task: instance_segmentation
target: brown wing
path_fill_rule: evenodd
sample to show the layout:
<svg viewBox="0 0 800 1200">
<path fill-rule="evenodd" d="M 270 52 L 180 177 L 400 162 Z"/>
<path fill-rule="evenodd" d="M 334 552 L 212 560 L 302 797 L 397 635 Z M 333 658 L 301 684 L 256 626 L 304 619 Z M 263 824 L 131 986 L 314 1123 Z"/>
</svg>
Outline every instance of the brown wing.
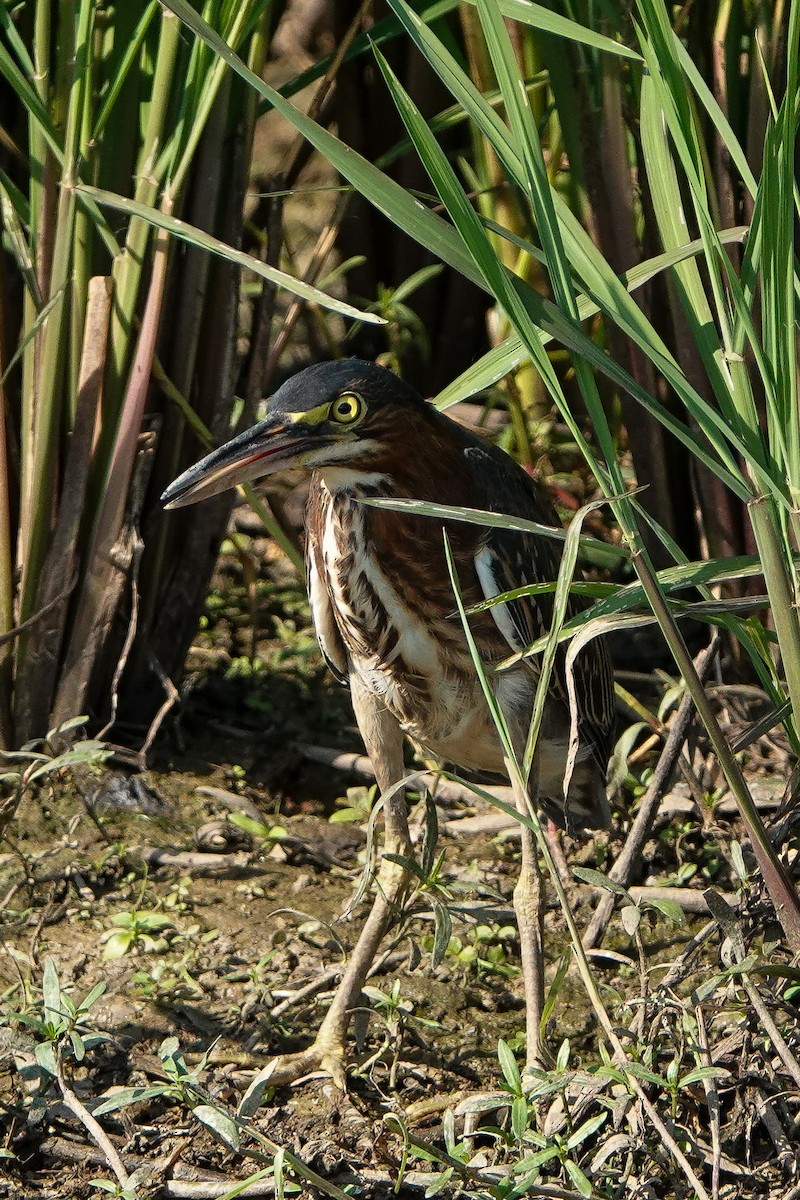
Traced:
<svg viewBox="0 0 800 1200">
<path fill-rule="evenodd" d="M 560 557 L 558 541 L 526 532 L 492 528 L 487 531 L 474 562 L 483 593 L 488 598 L 537 583 L 556 580 Z M 615 705 L 612 668 L 604 637 L 589 641 L 579 654 L 574 667 L 579 714 L 579 731 L 582 741 L 589 746 L 603 772 L 607 764 L 615 721 Z M 483 494 L 478 506 L 548 525 L 559 524 L 545 493 L 521 471 L 509 471 L 506 461 L 498 464 L 493 453 L 471 447 L 465 454 L 476 475 L 476 484 Z M 492 614 L 512 653 L 522 652 L 550 630 L 553 614 L 553 594 L 518 597 L 492 608 Z M 562 647 L 556 657 L 553 681 L 555 692 L 567 703 L 565 652 Z M 573 615 L 588 606 L 575 596 L 569 600 L 568 615 Z"/>
</svg>

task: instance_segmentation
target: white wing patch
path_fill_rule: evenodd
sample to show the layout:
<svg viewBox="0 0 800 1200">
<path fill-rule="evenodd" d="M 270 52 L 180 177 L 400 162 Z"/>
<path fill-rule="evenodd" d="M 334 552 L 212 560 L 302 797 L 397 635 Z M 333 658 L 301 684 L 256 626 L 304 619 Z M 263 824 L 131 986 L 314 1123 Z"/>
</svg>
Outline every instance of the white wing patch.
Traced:
<svg viewBox="0 0 800 1200">
<path fill-rule="evenodd" d="M 499 588 L 495 574 L 495 556 L 488 546 L 484 546 L 475 557 L 475 568 L 485 599 L 490 600 L 508 589 Z M 493 604 L 489 610 L 499 631 L 505 639 L 512 651 L 517 652 L 527 648 L 520 636 L 507 603 Z"/>
</svg>

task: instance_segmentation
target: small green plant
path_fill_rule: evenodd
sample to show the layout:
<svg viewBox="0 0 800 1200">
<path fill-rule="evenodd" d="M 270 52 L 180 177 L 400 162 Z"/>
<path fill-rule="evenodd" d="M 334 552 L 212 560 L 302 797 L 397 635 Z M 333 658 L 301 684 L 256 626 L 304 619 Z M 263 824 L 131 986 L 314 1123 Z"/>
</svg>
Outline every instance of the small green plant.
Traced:
<svg viewBox="0 0 800 1200">
<path fill-rule="evenodd" d="M 515 926 L 494 924 L 477 924 L 470 928 L 463 937 L 455 934 L 450 937 L 444 955 L 468 973 L 473 972 L 480 978 L 489 975 L 511 978 L 519 974 L 519 967 L 509 956 L 508 945 L 518 937 Z M 424 938 L 425 949 L 432 950 L 434 942 L 433 936 Z"/>
<path fill-rule="evenodd" d="M 338 807 L 329 817 L 330 823 L 351 823 L 365 826 L 369 821 L 374 805 L 378 790 L 376 785 L 369 786 L 357 785 L 347 788 L 345 796 L 337 798 L 335 802 Z"/>
<path fill-rule="evenodd" d="M 402 996 L 402 986 L 400 980 L 395 980 L 388 992 L 372 985 L 364 985 L 363 992 L 371 1002 L 373 1011 L 381 1018 L 384 1027 L 382 1044 L 378 1048 L 361 1067 L 361 1073 L 365 1073 L 388 1052 L 391 1056 L 389 1082 L 391 1088 L 395 1088 L 396 1076 L 405 1028 L 411 1023 L 428 1028 L 442 1028 L 439 1022 L 423 1018 L 414 1013 L 414 1005 L 410 1000 Z"/>
<path fill-rule="evenodd" d="M 87 1049 L 106 1039 L 105 1035 L 94 1029 L 89 1018 L 92 1009 L 107 988 L 104 980 L 99 982 L 77 1003 L 61 983 L 53 960 L 49 955 L 45 960 L 43 972 L 41 1002 L 30 1008 L 16 1012 L 9 1012 L 0 1018 L 4 1023 L 15 1022 L 26 1026 L 36 1039 L 35 1057 L 38 1064 L 47 1074 L 57 1078 L 60 1070 L 60 1060 L 65 1056 L 71 1056 L 78 1062 L 83 1062 Z"/>
<path fill-rule="evenodd" d="M 530 1129 L 523 1136 L 523 1141 L 536 1147 L 533 1153 L 527 1155 L 514 1165 L 515 1175 L 520 1176 L 517 1186 L 518 1194 L 530 1188 L 541 1176 L 541 1167 L 558 1161 L 570 1183 L 582 1197 L 591 1197 L 593 1193 L 592 1183 L 579 1162 L 576 1151 L 606 1123 L 609 1114 L 604 1112 L 589 1118 L 567 1137 L 556 1133 L 549 1138 Z"/>
<path fill-rule="evenodd" d="M 105 944 L 103 958 L 107 960 L 115 960 L 135 951 L 146 953 L 153 953 L 165 949 L 168 944 L 168 938 L 164 936 L 166 931 L 174 928 L 172 920 L 168 915 L 154 910 L 135 908 L 129 911 L 115 914 L 110 918 L 113 928 L 101 934 L 100 941 Z"/>
<path fill-rule="evenodd" d="M 82 716 L 64 722 L 50 730 L 44 739 L 33 739 L 16 751 L 0 750 L 0 767 L 7 767 L 0 772 L 0 837 L 8 826 L 26 793 L 47 776 L 81 767 L 95 768 L 102 764 L 112 752 L 104 742 L 96 739 L 86 739 L 65 747 L 79 729 L 85 725 L 88 718 Z"/>
<path fill-rule="evenodd" d="M 195 1071 L 189 1069 L 176 1037 L 169 1037 L 163 1041 L 159 1049 L 159 1054 L 165 1079 L 155 1085 L 122 1089 L 100 1104 L 94 1111 L 96 1116 L 116 1111 L 136 1103 L 157 1098 L 168 1099 L 189 1108 L 198 1115 L 197 1110 L 205 1101 L 200 1078 L 207 1066 L 208 1052 L 201 1058 Z M 223 1139 L 229 1145 L 239 1144 L 235 1123 L 228 1117 L 220 1109 L 219 1131 L 224 1131 Z M 199 1115 L 200 1121 L 206 1116 L 204 1109 Z"/>
<path fill-rule="evenodd" d="M 191 973 L 191 968 L 196 968 L 197 950 L 190 945 L 177 960 L 171 961 L 165 958 L 160 958 L 154 963 L 135 972 L 131 981 L 138 995 L 149 999 L 168 998 L 174 1000 L 182 998 L 197 999 L 205 995 L 204 990 Z"/>
<path fill-rule="evenodd" d="M 279 1196 L 300 1190 L 284 1173 L 288 1169 L 325 1194 L 331 1194 L 330 1186 L 293 1154 L 261 1133 L 251 1122 L 265 1089 L 265 1081 L 260 1075 L 253 1081 L 235 1111 L 208 1095 L 201 1079 L 207 1068 L 212 1046 L 202 1056 L 194 1069 L 189 1069 L 177 1037 L 169 1037 L 162 1042 L 159 1051 L 164 1080 L 150 1086 L 121 1089 L 95 1107 L 94 1116 L 102 1116 L 146 1101 L 161 1099 L 188 1109 L 196 1119 L 227 1148 L 254 1159 L 262 1165 L 262 1169 L 249 1179 L 232 1186 L 231 1195 L 248 1184 L 270 1176 L 275 1179 L 275 1194 Z"/>
<path fill-rule="evenodd" d="M 139 1193 L 136 1186 L 127 1186 L 117 1181 L 107 1178 L 101 1177 L 89 1182 L 89 1186 L 99 1191 L 104 1192 L 113 1196 L 119 1200 L 138 1200 Z"/>
<path fill-rule="evenodd" d="M 420 318 L 407 302 L 414 292 L 441 273 L 442 264 L 434 264 L 422 268 L 414 273 L 395 288 L 378 283 L 377 288 L 377 299 L 371 303 L 361 303 L 365 312 L 374 313 L 386 322 L 384 332 L 388 342 L 388 349 L 377 361 L 402 377 L 404 356 L 412 349 L 429 361 L 431 351 L 430 340 L 424 325 Z M 356 334 L 361 323 L 356 322 L 351 333 Z"/>
<path fill-rule="evenodd" d="M 233 812 L 228 814 L 227 819 L 231 824 L 249 834 L 257 841 L 273 844 L 280 841 L 287 836 L 286 828 L 278 823 L 270 824 L 241 812 Z"/>
<path fill-rule="evenodd" d="M 669 1099 L 671 1117 L 674 1122 L 678 1122 L 680 1106 L 679 1101 L 682 1092 L 703 1081 L 730 1079 L 730 1072 L 725 1068 L 699 1064 L 689 1071 L 682 1074 L 682 1065 L 679 1055 L 674 1055 L 662 1075 L 642 1063 L 630 1062 L 625 1067 L 626 1074 L 655 1087 Z"/>
</svg>

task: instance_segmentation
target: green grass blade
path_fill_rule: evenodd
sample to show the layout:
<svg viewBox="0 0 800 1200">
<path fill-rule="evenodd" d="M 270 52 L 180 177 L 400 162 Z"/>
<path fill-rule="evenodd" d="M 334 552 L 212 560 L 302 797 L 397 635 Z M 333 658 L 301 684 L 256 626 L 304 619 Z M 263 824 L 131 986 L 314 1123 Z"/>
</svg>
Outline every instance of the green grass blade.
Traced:
<svg viewBox="0 0 800 1200">
<path fill-rule="evenodd" d="M 77 191 L 102 205 L 142 220 L 157 228 L 163 229 L 177 238 L 254 273 L 310 302 L 317 304 L 348 317 L 375 324 L 385 323 L 383 318 L 372 313 L 364 312 L 253 257 L 228 245 L 210 234 L 151 206 L 142 204 L 134 200 L 84 184 L 77 184 Z"/>
</svg>

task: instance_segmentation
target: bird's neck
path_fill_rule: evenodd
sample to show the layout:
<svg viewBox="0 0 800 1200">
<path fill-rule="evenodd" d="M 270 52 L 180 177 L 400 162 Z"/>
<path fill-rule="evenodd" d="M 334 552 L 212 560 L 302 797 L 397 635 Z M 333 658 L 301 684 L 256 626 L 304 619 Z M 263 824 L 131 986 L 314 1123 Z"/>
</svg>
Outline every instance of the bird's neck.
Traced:
<svg viewBox="0 0 800 1200">
<path fill-rule="evenodd" d="M 414 445 L 413 452 L 400 457 L 394 455 L 375 453 L 359 463 L 323 466 L 317 469 L 317 475 L 326 490 L 332 495 L 359 497 L 365 495 L 379 495 L 426 501 L 434 501 L 441 498 L 443 486 L 455 504 L 468 504 L 468 495 L 464 488 L 463 460 L 460 454 L 442 455 L 435 447 L 421 440 Z"/>
<path fill-rule="evenodd" d="M 373 470 L 347 466 L 329 466 L 319 469 L 318 474 L 326 490 L 333 495 L 350 494 L 355 496 L 364 492 L 383 492 L 391 490 L 391 480 L 385 472 L 379 469 Z"/>
</svg>

